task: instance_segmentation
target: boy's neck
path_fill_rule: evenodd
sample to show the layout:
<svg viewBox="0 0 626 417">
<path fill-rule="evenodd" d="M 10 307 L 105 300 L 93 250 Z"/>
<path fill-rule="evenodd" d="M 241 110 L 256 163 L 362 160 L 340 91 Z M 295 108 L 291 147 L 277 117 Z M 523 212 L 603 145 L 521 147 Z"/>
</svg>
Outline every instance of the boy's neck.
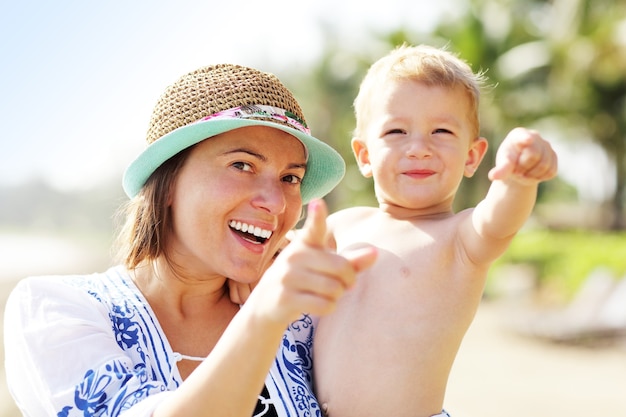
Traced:
<svg viewBox="0 0 626 417">
<path fill-rule="evenodd" d="M 387 203 L 379 203 L 379 209 L 384 213 L 397 220 L 442 220 L 454 216 L 454 213 L 450 205 L 440 206 L 435 206 L 420 208 L 415 208 L 399 206 Z"/>
</svg>

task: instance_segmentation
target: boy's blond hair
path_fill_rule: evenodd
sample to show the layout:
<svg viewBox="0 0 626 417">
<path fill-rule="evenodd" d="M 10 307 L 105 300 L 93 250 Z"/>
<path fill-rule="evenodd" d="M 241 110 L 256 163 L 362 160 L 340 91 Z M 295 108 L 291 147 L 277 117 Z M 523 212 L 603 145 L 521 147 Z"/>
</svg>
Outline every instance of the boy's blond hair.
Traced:
<svg viewBox="0 0 626 417">
<path fill-rule="evenodd" d="M 362 137 L 368 120 L 368 111 L 372 94 L 388 80 L 409 80 L 419 82 L 429 86 L 440 86 L 453 88 L 459 86 L 465 90 L 470 101 L 471 113 L 467 116 L 473 127 L 474 138 L 478 138 L 480 127 L 478 112 L 480 95 L 485 80 L 483 73 L 474 73 L 467 63 L 447 50 L 425 45 L 410 46 L 403 44 L 375 62 L 369 69 L 360 86 L 359 92 L 353 103 L 355 112 L 356 122 L 355 137 Z"/>
</svg>

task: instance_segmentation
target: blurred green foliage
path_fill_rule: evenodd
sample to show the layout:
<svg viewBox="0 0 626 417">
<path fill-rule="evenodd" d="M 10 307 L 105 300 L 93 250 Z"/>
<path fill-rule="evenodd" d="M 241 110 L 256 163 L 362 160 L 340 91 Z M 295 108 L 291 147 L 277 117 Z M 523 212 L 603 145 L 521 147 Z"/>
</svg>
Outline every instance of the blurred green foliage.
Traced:
<svg viewBox="0 0 626 417">
<path fill-rule="evenodd" d="M 544 230 L 523 230 L 516 236 L 507 252 L 495 263 L 490 272 L 490 280 L 507 279 L 502 274 L 506 271 L 505 267 L 510 264 L 532 265 L 536 279 L 536 290 L 540 291 L 549 285 L 549 290 L 560 293 L 565 300 L 572 299 L 588 276 L 600 267 L 609 271 L 617 279 L 626 278 L 626 236 L 622 233 L 599 232 L 586 230 L 555 231 L 542 229 Z"/>
</svg>

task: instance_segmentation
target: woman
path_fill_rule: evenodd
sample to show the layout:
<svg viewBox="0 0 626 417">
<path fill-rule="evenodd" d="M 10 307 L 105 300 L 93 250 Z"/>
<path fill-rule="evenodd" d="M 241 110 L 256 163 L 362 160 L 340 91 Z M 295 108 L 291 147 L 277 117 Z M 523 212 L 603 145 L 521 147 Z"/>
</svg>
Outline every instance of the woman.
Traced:
<svg viewBox="0 0 626 417">
<path fill-rule="evenodd" d="M 320 199 L 338 183 L 344 174 L 344 162 L 333 149 L 310 135 L 297 101 L 274 75 L 234 65 L 206 66 L 186 75 L 167 88 L 154 109 L 147 136 L 149 144 L 124 174 L 124 189 L 131 199 L 122 236 L 123 265 L 89 276 L 32 277 L 20 282 L 7 301 L 5 332 L 6 370 L 10 390 L 25 416 L 246 416 L 257 415 L 300 416 L 321 414 L 311 388 L 311 348 L 313 328 L 312 316 L 331 312 L 338 297 L 351 285 L 357 272 L 373 263 L 374 249 L 364 249 L 340 257 L 326 244 L 325 207 Z M 304 203 L 311 202 L 303 232 L 275 259 L 286 233 L 296 225 Z M 262 276 L 244 305 L 239 304 Z"/>
</svg>

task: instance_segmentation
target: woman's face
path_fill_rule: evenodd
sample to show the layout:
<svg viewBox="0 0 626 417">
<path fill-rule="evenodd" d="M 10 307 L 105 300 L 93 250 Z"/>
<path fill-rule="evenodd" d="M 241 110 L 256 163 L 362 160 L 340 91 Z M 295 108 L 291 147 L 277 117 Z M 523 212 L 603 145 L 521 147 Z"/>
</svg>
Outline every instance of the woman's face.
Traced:
<svg viewBox="0 0 626 417">
<path fill-rule="evenodd" d="M 183 165 L 175 182 L 169 203 L 172 213 L 172 226 L 166 250 L 170 264 L 175 266 L 178 273 L 190 278 L 204 279 L 216 276 L 230 278 L 240 282 L 252 282 L 258 280 L 272 259 L 287 231 L 293 228 L 299 219 L 302 207 L 300 183 L 305 173 L 306 161 L 304 145 L 290 134 L 273 128 L 256 126 L 237 129 L 208 139 L 196 145 Z"/>
</svg>

